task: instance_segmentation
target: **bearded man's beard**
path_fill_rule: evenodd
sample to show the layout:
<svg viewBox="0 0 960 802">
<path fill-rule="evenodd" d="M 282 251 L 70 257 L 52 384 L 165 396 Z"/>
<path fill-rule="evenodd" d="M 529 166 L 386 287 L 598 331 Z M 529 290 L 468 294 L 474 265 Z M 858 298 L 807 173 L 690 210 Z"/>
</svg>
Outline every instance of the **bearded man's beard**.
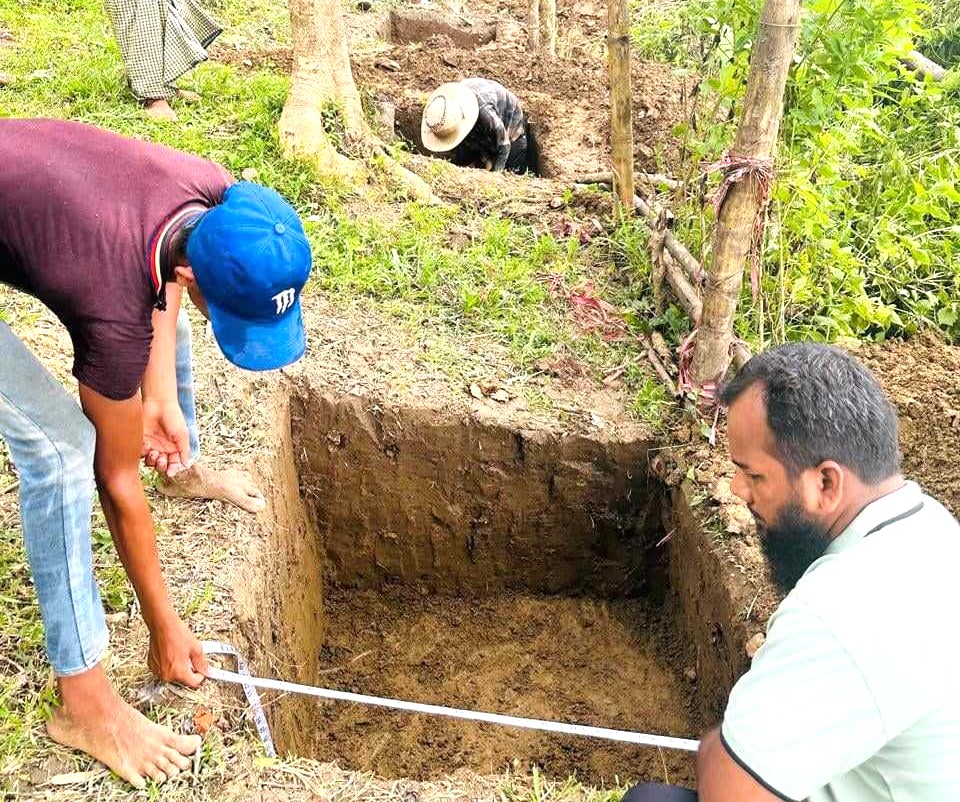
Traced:
<svg viewBox="0 0 960 802">
<path fill-rule="evenodd" d="M 775 584 L 785 594 L 791 591 L 810 565 L 823 555 L 828 542 L 827 538 L 828 530 L 806 513 L 798 503 L 792 502 L 782 508 L 776 521 L 771 524 L 754 513 L 762 548 L 770 566 Z"/>
</svg>

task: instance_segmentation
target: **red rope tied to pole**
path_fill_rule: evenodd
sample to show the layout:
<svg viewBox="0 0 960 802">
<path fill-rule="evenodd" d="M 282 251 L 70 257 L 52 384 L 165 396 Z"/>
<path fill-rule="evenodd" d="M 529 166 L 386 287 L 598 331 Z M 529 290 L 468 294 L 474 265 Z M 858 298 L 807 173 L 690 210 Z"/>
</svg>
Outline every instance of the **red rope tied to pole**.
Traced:
<svg viewBox="0 0 960 802">
<path fill-rule="evenodd" d="M 750 157 L 729 154 L 706 167 L 705 174 L 723 170 L 724 178 L 711 199 L 715 210 L 718 215 L 729 190 L 733 185 L 751 177 L 755 179 L 757 208 L 750 251 L 751 265 L 751 285 L 753 300 L 756 301 L 760 287 L 761 264 L 760 255 L 767 214 L 770 190 L 775 173 L 773 159 L 766 157 Z"/>
</svg>

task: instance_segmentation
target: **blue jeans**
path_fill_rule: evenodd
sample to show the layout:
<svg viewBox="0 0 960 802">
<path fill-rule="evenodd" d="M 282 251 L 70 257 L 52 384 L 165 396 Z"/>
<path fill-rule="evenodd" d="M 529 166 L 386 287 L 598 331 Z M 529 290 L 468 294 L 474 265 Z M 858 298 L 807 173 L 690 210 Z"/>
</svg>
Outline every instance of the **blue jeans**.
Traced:
<svg viewBox="0 0 960 802">
<path fill-rule="evenodd" d="M 196 415 L 196 411 L 192 373 L 192 354 L 191 331 L 189 319 L 185 310 L 181 308 L 178 315 L 176 333 L 176 373 L 178 397 L 178 402 L 185 419 L 189 431 L 190 459 L 191 463 L 200 457 L 200 446 Z"/>
<path fill-rule="evenodd" d="M 67 676 L 91 669 L 100 661 L 109 641 L 104 612 L 92 566 L 91 532 L 95 430 L 78 405 L 46 370 L 4 322 L 0 323 L 0 436 L 6 442 L 20 477 L 20 508 L 25 546 L 44 624 L 47 657 L 58 676 Z M 199 447 L 190 363 L 191 352 L 189 322 L 182 311 L 177 325 L 177 368 L 178 398 L 190 431 L 191 459 L 197 458 Z"/>
<path fill-rule="evenodd" d="M 0 323 L 0 437 L 4 438 L 20 476 L 20 508 L 25 546 L 43 618 L 48 659 L 58 675 L 65 676 L 85 671 L 95 666 L 107 648 L 108 634 L 102 604 L 93 572 L 90 531 L 94 485 L 93 467 L 95 430 L 76 403 L 4 323 Z"/>
</svg>

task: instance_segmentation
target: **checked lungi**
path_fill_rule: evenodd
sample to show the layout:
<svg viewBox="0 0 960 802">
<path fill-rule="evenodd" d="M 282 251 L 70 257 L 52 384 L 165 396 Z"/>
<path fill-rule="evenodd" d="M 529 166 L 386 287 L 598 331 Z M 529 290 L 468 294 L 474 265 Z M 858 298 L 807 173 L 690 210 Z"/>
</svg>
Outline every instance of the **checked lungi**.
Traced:
<svg viewBox="0 0 960 802">
<path fill-rule="evenodd" d="M 192 0 L 106 0 L 106 8 L 119 43 L 129 82 L 134 95 L 143 100 L 166 99 L 176 94 L 175 80 L 207 57 L 206 49 L 222 31 L 218 23 L 203 9 Z"/>
</svg>

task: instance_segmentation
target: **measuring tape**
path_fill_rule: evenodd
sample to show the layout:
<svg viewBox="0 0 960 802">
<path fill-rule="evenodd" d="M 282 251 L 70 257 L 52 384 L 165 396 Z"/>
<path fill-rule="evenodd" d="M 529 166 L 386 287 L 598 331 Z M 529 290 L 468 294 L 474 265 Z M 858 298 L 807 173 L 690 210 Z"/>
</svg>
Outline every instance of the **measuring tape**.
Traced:
<svg viewBox="0 0 960 802">
<path fill-rule="evenodd" d="M 270 757 L 276 754 L 256 688 L 274 690 L 335 700 L 382 707 L 429 715 L 449 717 L 528 729 L 623 742 L 640 745 L 696 752 L 700 741 L 673 737 L 639 733 L 629 731 L 497 714 L 353 693 L 285 681 L 251 676 L 243 659 L 231 645 L 206 640 L 202 643 L 204 654 L 228 654 L 237 658 L 238 673 L 211 667 L 207 678 L 241 685 L 252 708 L 255 724 Z"/>
</svg>

